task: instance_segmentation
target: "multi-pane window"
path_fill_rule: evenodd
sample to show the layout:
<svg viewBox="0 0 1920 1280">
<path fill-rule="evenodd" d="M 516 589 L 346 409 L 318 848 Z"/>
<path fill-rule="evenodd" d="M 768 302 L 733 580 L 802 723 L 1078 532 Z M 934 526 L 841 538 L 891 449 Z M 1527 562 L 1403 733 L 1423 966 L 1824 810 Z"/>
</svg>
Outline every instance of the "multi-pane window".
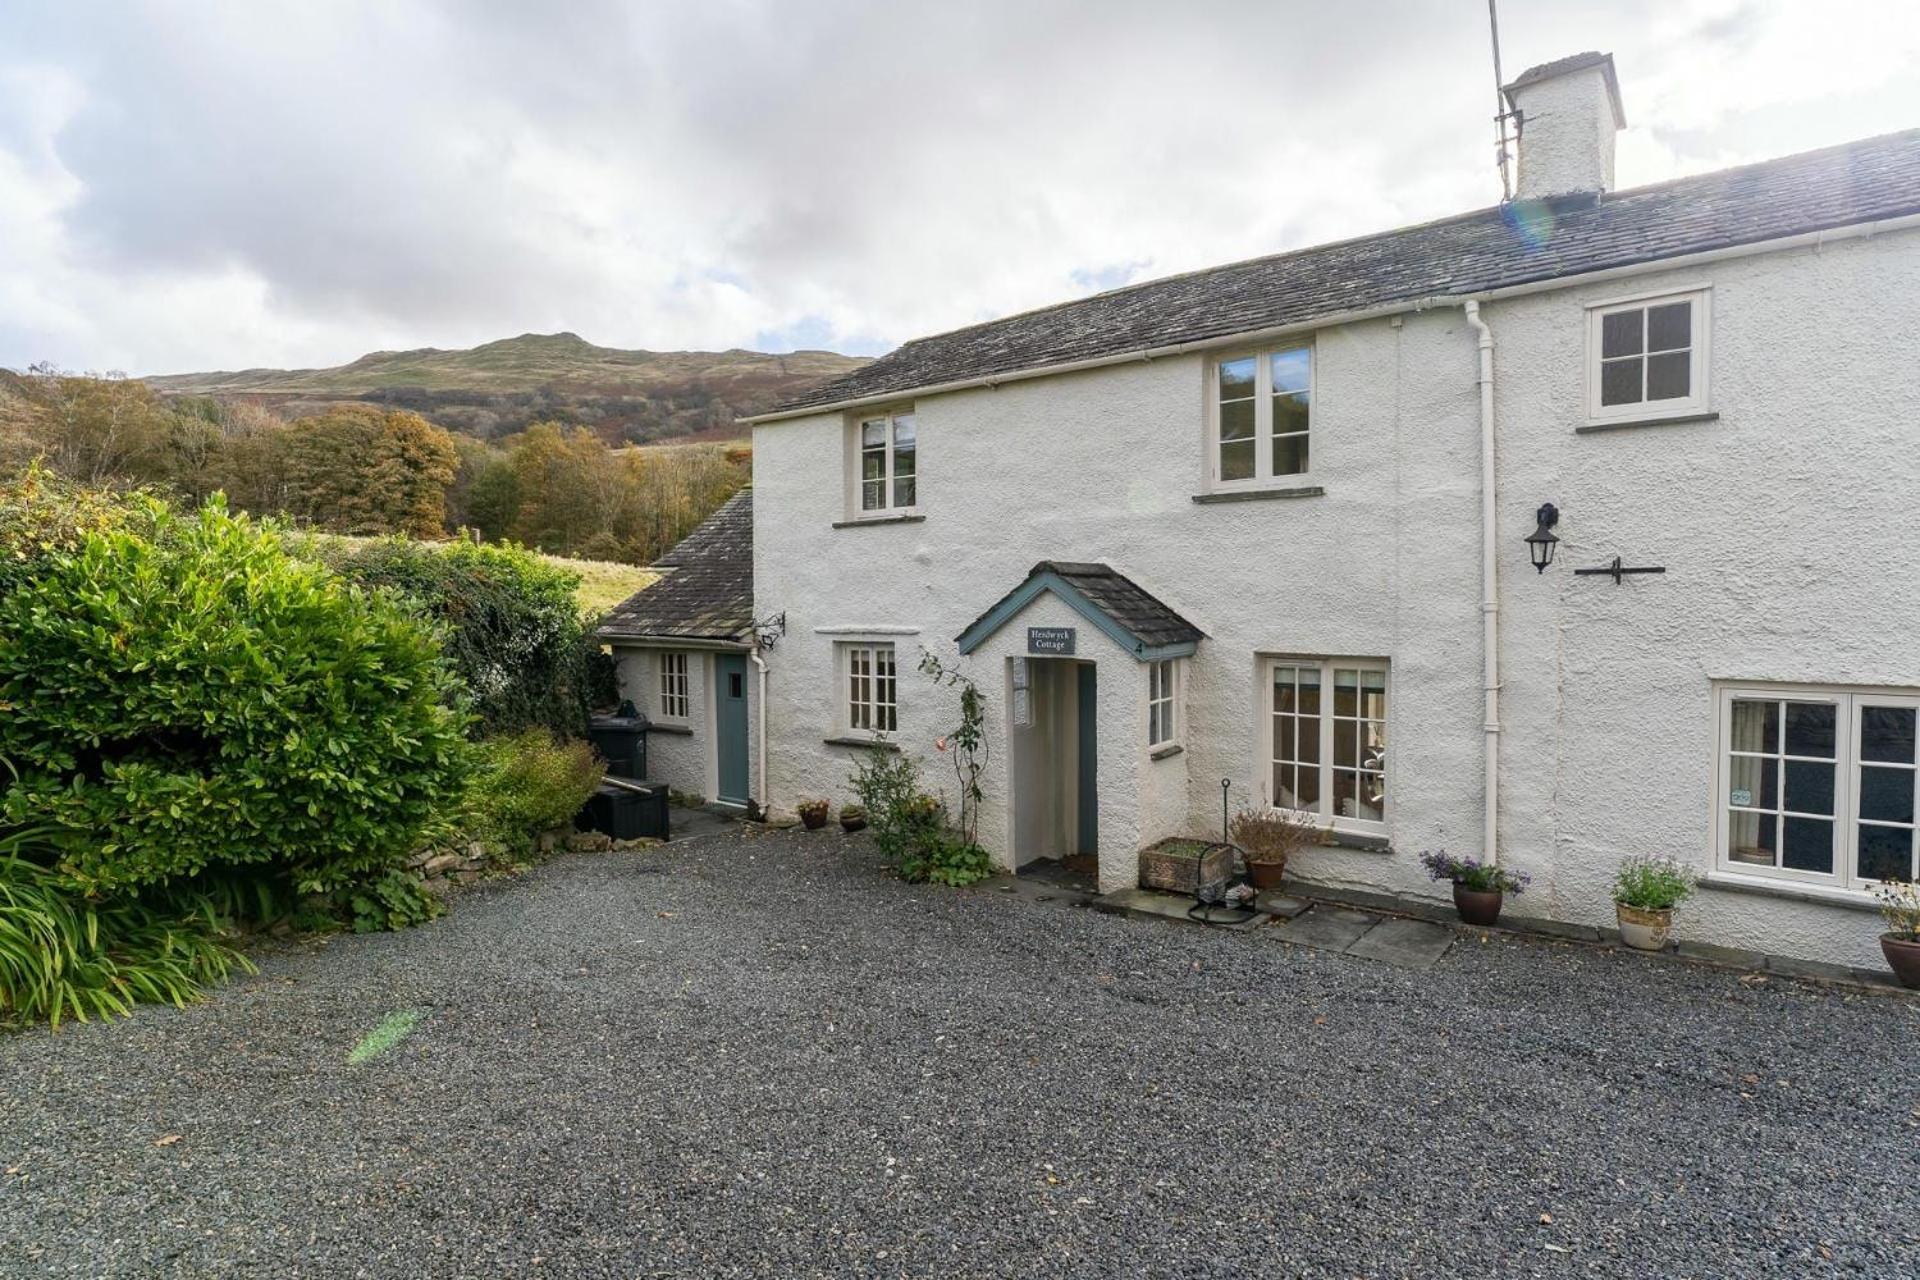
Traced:
<svg viewBox="0 0 1920 1280">
<path fill-rule="evenodd" d="M 1169 745 L 1177 741 L 1177 678 L 1176 658 L 1149 662 L 1149 704 L 1148 746 L 1152 748 Z"/>
<path fill-rule="evenodd" d="M 1920 872 L 1916 849 L 1916 777 L 1920 775 L 1915 743 L 1920 697 L 1809 688 L 1722 690 L 1720 792 L 1717 804 L 1720 857 L 1727 869 L 1858 889 L 1884 879 L 1912 879 Z"/>
<path fill-rule="evenodd" d="M 662 652 L 659 656 L 658 688 L 660 717 L 667 720 L 686 720 L 689 716 L 689 692 L 688 654 L 684 652 Z"/>
<path fill-rule="evenodd" d="M 1598 419 L 1669 415 L 1705 407 L 1705 347 L 1707 295 L 1703 292 L 1596 307 L 1591 311 L 1590 416 Z"/>
<path fill-rule="evenodd" d="M 847 684 L 847 725 L 850 730 L 866 733 L 889 733 L 897 730 L 896 673 L 895 652 L 893 644 L 845 645 L 844 655 Z"/>
<path fill-rule="evenodd" d="M 1220 359 L 1214 366 L 1214 479 L 1222 483 L 1248 482 L 1307 473 L 1309 466 L 1309 428 L 1312 374 L 1312 348 L 1300 346 L 1267 353 Z"/>
<path fill-rule="evenodd" d="M 909 510 L 917 505 L 917 446 L 915 418 L 911 412 L 899 412 L 862 420 L 859 424 L 859 467 L 860 485 L 859 506 L 862 513 Z"/>
<path fill-rule="evenodd" d="M 1268 799 L 1274 806 L 1319 815 L 1339 825 L 1383 826 L 1386 819 L 1386 770 L 1387 670 L 1384 663 L 1345 659 L 1311 660 L 1281 659 L 1270 664 L 1270 770 Z"/>
</svg>

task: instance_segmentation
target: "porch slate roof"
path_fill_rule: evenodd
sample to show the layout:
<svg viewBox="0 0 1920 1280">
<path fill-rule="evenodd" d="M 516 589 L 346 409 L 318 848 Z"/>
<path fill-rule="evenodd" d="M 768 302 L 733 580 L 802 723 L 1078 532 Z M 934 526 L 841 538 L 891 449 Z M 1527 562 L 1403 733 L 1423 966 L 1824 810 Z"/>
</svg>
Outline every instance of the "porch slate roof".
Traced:
<svg viewBox="0 0 1920 1280">
<path fill-rule="evenodd" d="M 751 635 L 753 617 L 752 490 L 741 490 L 653 564 L 664 575 L 611 610 L 596 633 L 603 639 L 676 639 L 745 642 Z"/>
<path fill-rule="evenodd" d="M 963 655 L 975 649 L 1043 591 L 1051 591 L 1142 662 L 1191 654 L 1205 633 L 1123 574 L 1103 563 L 1040 561 L 1030 571 L 1026 579 L 976 619 L 955 639 Z"/>
<path fill-rule="evenodd" d="M 1414 226 L 1158 279 L 912 341 L 856 371 L 791 398 L 758 419 L 1138 351 L 1209 341 L 1422 299 L 1455 297 L 1920 212 L 1920 130 L 1911 130 L 1629 190 L 1499 205 Z"/>
</svg>

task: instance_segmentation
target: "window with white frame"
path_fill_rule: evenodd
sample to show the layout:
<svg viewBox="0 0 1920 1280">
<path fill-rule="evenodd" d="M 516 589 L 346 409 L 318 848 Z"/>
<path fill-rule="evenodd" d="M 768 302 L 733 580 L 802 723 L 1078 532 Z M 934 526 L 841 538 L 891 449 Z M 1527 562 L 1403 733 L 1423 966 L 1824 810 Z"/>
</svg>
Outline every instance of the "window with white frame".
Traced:
<svg viewBox="0 0 1920 1280">
<path fill-rule="evenodd" d="M 663 652 L 658 655 L 658 714 L 663 720 L 684 721 L 688 719 L 690 711 L 688 654 L 684 652 Z"/>
<path fill-rule="evenodd" d="M 857 644 L 842 645 L 842 662 L 846 692 L 846 728 L 851 732 L 874 735 L 894 732 L 897 728 L 897 690 L 895 648 L 891 643 Z"/>
<path fill-rule="evenodd" d="M 1312 347 L 1300 344 L 1280 350 L 1219 358 L 1212 366 L 1211 419 L 1213 480 L 1222 485 L 1250 484 L 1309 472 L 1309 427 L 1312 390 Z"/>
<path fill-rule="evenodd" d="M 1149 702 L 1148 747 L 1155 748 L 1172 745 L 1178 741 L 1178 673 L 1177 659 L 1166 659 L 1149 662 Z"/>
<path fill-rule="evenodd" d="M 1916 846 L 1916 718 L 1920 716 L 1920 696 L 1806 686 L 1730 688 L 1720 690 L 1717 825 L 1718 863 L 1728 871 L 1864 891 L 1883 879 L 1913 879 L 1920 871 Z"/>
<path fill-rule="evenodd" d="M 1343 829 L 1383 830 L 1386 821 L 1387 663 L 1378 660 L 1279 658 L 1267 665 L 1268 802 L 1275 807 L 1318 816 Z"/>
<path fill-rule="evenodd" d="M 859 488 L 857 506 L 860 515 L 872 515 L 913 510 L 917 504 L 917 438 L 915 417 L 911 411 L 898 411 L 861 419 L 857 426 Z"/>
<path fill-rule="evenodd" d="M 661 652 L 660 657 L 660 720 L 686 720 L 687 712 L 687 655 L 682 652 Z"/>
<path fill-rule="evenodd" d="M 1697 291 L 1600 304 L 1589 307 L 1588 406 L 1590 420 L 1601 421 L 1670 416 L 1702 411 L 1707 407 L 1707 370 L 1709 291 Z"/>
</svg>

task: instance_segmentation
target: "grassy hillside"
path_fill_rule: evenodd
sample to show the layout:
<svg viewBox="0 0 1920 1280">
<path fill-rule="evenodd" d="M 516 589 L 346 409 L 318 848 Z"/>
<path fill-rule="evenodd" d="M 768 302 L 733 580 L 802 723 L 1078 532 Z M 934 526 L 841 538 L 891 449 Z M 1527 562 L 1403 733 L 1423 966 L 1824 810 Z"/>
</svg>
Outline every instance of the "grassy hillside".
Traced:
<svg viewBox="0 0 1920 1280">
<path fill-rule="evenodd" d="M 603 613 L 659 578 L 659 572 L 637 566 L 619 563 L 583 560 L 543 554 L 541 558 L 578 576 L 580 580 L 575 596 L 583 616 L 593 617 Z M 348 535 L 304 532 L 299 537 L 319 542 L 351 545 L 376 540 Z"/>
<path fill-rule="evenodd" d="M 768 354 L 741 350 L 718 352 L 659 352 L 599 347 L 569 332 L 549 335 L 527 334 L 463 350 L 424 349 L 373 353 L 333 369 L 259 369 L 149 376 L 146 384 L 168 395 L 209 395 L 258 401 L 294 417 L 346 400 L 370 401 L 414 410 L 450 428 L 491 439 L 549 417 L 595 427 L 612 442 L 639 442 L 698 434 L 711 438 L 732 435 L 734 419 L 761 411 L 786 397 L 860 367 L 866 360 L 823 351 Z"/>
</svg>

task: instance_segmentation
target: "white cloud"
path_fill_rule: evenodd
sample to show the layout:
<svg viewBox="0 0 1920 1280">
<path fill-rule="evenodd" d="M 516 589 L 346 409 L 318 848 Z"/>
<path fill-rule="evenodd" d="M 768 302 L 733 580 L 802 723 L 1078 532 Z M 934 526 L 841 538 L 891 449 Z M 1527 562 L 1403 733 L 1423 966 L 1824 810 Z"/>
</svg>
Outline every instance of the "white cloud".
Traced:
<svg viewBox="0 0 1920 1280">
<path fill-rule="evenodd" d="M 1135 279 L 1403 224 L 1492 202 L 1492 75 L 1478 10 L 1449 0 L 1357 7 L 1261 0 L 1178 7 L 1139 0 L 874 4 L 740 0 L 714 4 L 323 3 L 264 6 L 234 4 L 11 7 L 0 19 L 0 365 L 39 359 L 136 371 L 338 362 L 375 347 L 466 345 L 526 330 L 573 329 L 610 346 L 719 347 L 782 337 L 868 348 Z M 1920 49 L 1906 3 L 1737 4 L 1733 0 L 1509 5 L 1504 17 L 1508 71 L 1590 46 L 1616 52 L 1632 127 L 1621 141 L 1620 179 L 1639 183 L 1899 127 L 1920 117 L 1920 88 L 1905 71 Z"/>
</svg>

